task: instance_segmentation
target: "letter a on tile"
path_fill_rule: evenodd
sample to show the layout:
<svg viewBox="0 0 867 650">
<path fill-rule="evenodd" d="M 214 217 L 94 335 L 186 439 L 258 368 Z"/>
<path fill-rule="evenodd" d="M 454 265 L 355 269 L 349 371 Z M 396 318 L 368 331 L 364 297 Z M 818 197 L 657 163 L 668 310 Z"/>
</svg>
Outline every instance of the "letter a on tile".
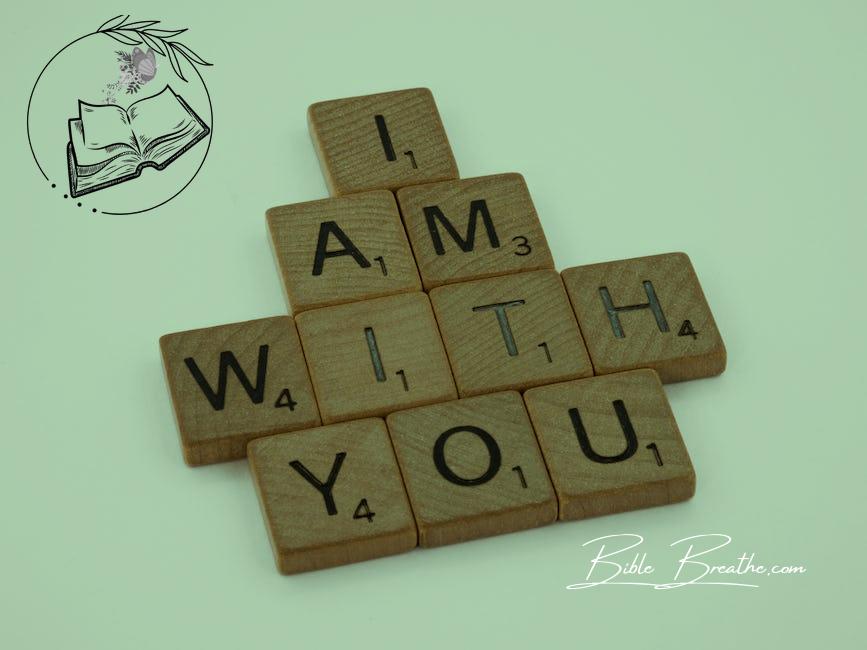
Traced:
<svg viewBox="0 0 867 650">
<path fill-rule="evenodd" d="M 317 276 L 322 275 L 325 259 L 335 257 L 350 255 L 361 268 L 369 268 L 371 264 L 335 221 L 326 221 L 321 223 L 318 238 L 314 259 L 312 275 Z M 339 250 L 327 251 L 330 236 L 335 237 L 342 246 Z"/>
</svg>

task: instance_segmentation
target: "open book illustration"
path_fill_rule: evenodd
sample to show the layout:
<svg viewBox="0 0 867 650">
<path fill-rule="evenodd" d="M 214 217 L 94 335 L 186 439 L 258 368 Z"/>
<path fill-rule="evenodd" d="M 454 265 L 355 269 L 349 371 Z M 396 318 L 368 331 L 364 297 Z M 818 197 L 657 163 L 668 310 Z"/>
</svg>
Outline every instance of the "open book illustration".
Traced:
<svg viewBox="0 0 867 650">
<path fill-rule="evenodd" d="M 167 85 L 161 92 L 133 103 L 126 109 L 113 104 L 93 105 L 79 100 L 79 117 L 69 120 L 69 141 L 67 152 L 71 196 L 75 197 L 109 187 L 138 177 L 145 166 L 152 166 L 161 171 L 206 136 L 210 129 L 182 98 Z"/>
</svg>

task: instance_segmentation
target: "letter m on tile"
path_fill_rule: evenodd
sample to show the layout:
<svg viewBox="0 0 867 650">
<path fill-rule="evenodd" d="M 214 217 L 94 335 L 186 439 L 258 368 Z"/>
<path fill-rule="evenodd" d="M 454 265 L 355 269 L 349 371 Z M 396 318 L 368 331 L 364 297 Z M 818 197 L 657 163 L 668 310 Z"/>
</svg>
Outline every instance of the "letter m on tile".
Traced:
<svg viewBox="0 0 867 650">
<path fill-rule="evenodd" d="M 462 237 L 453 224 L 443 213 L 437 205 L 429 206 L 423 208 L 427 226 L 436 254 L 445 255 L 445 249 L 439 226 L 441 224 L 446 233 L 454 240 L 463 252 L 470 252 L 474 250 L 478 218 L 481 217 L 491 248 L 500 248 L 500 243 L 485 199 L 471 201 L 467 226 L 466 235 Z"/>
</svg>

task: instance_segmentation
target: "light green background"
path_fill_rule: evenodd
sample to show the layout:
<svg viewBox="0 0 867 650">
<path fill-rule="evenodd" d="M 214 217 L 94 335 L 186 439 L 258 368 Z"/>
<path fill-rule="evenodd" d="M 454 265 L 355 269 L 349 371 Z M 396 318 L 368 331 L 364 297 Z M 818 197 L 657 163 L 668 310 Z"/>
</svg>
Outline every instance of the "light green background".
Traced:
<svg viewBox="0 0 867 650">
<path fill-rule="evenodd" d="M 865 348 L 867 113 L 867 4 L 856 2 L 475 3 L 446 1 L 424 4 L 402 2 L 204 4 L 149 3 L 135 19 L 161 18 L 170 27 L 191 27 L 183 40 L 215 66 L 203 71 L 215 105 L 212 153 L 196 181 L 175 202 L 139 217 L 114 217 L 77 210 L 43 182 L 30 158 L 23 126 L 27 97 L 38 70 L 56 49 L 117 13 L 112 2 L 3 5 L 3 98 L 0 374 L 3 444 L 0 472 L 0 645 L 7 648 L 472 647 L 855 647 L 864 645 Z M 463 177 L 516 170 L 525 174 L 559 267 L 676 250 L 691 254 L 728 347 L 730 365 L 723 377 L 667 387 L 697 471 L 698 494 L 686 504 L 568 524 L 288 578 L 276 572 L 245 462 L 189 470 L 181 460 L 156 342 L 166 332 L 282 313 L 286 310 L 265 235 L 265 208 L 322 197 L 326 190 L 306 131 L 305 110 L 311 101 L 419 85 L 433 88 Z M 721 562 L 752 551 L 761 563 L 804 564 L 804 576 L 764 578 L 759 589 L 698 587 L 662 592 L 630 586 L 566 592 L 565 585 L 583 580 L 590 557 L 582 542 L 621 531 L 643 534 L 652 560 L 666 557 L 668 543 L 695 533 L 725 532 L 736 540 Z"/>
</svg>

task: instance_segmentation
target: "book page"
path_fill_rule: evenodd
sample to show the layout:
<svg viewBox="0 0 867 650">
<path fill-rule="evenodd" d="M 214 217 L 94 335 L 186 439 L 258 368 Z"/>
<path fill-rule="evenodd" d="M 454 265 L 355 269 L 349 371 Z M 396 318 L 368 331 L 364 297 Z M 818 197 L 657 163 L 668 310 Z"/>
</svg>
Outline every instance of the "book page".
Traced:
<svg viewBox="0 0 867 650">
<path fill-rule="evenodd" d="M 117 183 L 136 175 L 139 161 L 132 153 L 124 156 L 119 156 L 96 168 L 78 168 L 75 186 L 76 191 L 81 192 L 93 187 L 113 182 Z M 88 174 L 80 173 L 83 171 L 92 171 Z"/>
<path fill-rule="evenodd" d="M 180 103 L 171 89 L 167 85 L 160 93 L 134 103 L 127 110 L 140 152 L 145 153 L 147 149 L 154 141 L 177 135 L 189 127 L 189 123 L 192 119 L 189 113 Z"/>
<path fill-rule="evenodd" d="M 75 155 L 76 161 L 79 167 L 87 167 L 100 166 L 118 157 L 123 156 L 138 161 L 140 157 L 136 150 L 128 144 L 114 144 L 98 149 L 91 148 L 86 145 L 82 120 L 78 119 L 69 120 L 69 136 Z"/>
<path fill-rule="evenodd" d="M 79 114 L 83 130 L 83 144 L 90 149 L 102 149 L 115 145 L 123 145 L 138 150 L 138 146 L 131 128 L 127 112 L 120 107 L 112 104 L 94 105 L 79 100 Z"/>
<path fill-rule="evenodd" d="M 172 159 L 200 140 L 207 132 L 198 121 L 191 118 L 181 131 L 173 135 L 151 141 L 144 155 L 145 159 L 160 165 Z"/>
<path fill-rule="evenodd" d="M 85 146 L 81 119 L 74 119 L 69 122 L 70 141 L 75 155 L 75 190 L 80 192 L 105 183 L 134 175 L 141 160 L 138 153 L 127 145 L 110 145 L 104 148 L 93 150 Z"/>
</svg>

